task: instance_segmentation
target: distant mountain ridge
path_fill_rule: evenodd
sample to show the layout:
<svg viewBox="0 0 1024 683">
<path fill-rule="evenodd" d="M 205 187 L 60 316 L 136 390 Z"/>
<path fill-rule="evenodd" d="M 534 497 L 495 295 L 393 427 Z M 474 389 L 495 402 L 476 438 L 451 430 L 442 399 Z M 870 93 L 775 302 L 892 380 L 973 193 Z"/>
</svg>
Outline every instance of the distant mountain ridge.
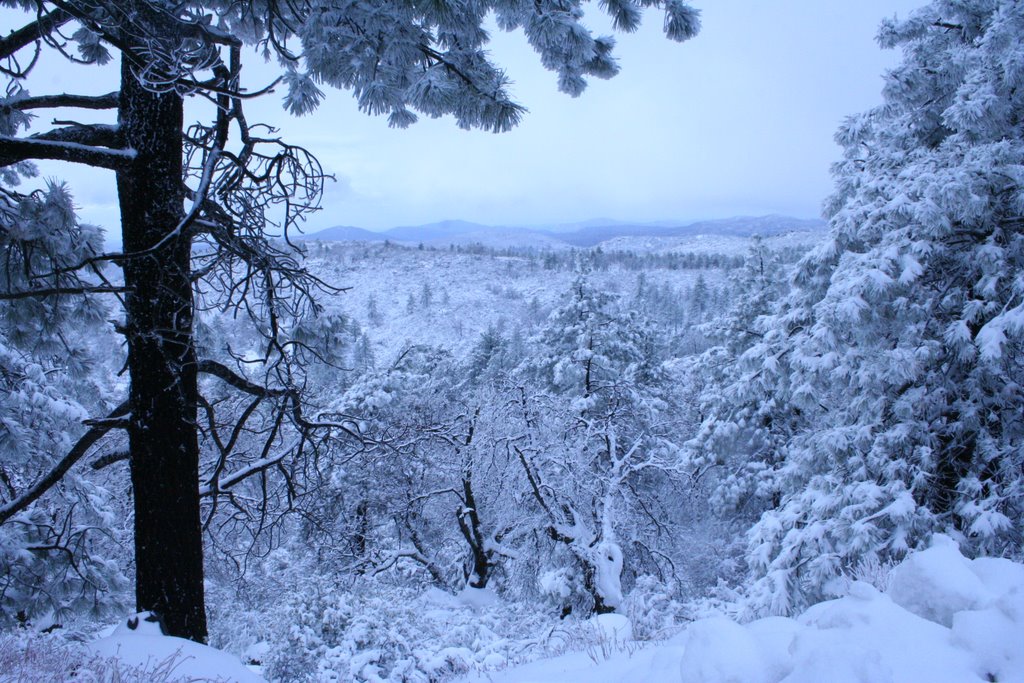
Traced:
<svg viewBox="0 0 1024 683">
<path fill-rule="evenodd" d="M 306 235 L 304 239 L 323 241 L 393 241 L 411 243 L 421 243 L 433 246 L 480 244 L 497 247 L 519 246 L 550 247 L 592 247 L 613 239 L 627 237 L 686 237 L 700 235 L 716 235 L 742 237 L 757 235 L 769 236 L 792 232 L 823 232 L 828 224 L 821 219 L 803 219 L 778 215 L 761 216 L 745 216 L 674 224 L 665 222 L 637 223 L 598 219 L 563 225 L 538 227 L 506 226 L 491 226 L 458 220 L 449 220 L 417 226 L 401 226 L 378 232 L 350 226 L 337 226 Z"/>
</svg>

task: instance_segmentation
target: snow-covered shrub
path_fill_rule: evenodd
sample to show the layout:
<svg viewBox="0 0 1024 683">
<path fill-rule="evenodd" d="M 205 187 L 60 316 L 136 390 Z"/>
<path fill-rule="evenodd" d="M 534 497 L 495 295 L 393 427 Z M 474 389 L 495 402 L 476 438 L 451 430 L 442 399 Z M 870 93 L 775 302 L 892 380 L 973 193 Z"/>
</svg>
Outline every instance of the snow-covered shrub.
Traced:
<svg viewBox="0 0 1024 683">
<path fill-rule="evenodd" d="M 561 566 L 541 571 L 537 577 L 537 585 L 542 604 L 550 611 L 554 613 L 587 613 L 592 607 L 592 600 L 588 601 L 588 596 L 579 572 L 571 567 Z M 559 555 L 557 550 L 554 555 Z"/>
<path fill-rule="evenodd" d="M 820 681 L 860 681 L 902 683 L 961 683 L 965 681 L 1015 681 L 1024 679 L 1024 655 L 1019 644 L 1024 640 L 1024 566 L 1002 558 L 968 559 L 961 554 L 954 540 L 938 534 L 927 550 L 912 553 L 889 572 L 891 586 L 883 592 L 863 581 L 850 582 L 841 597 L 816 604 L 795 618 L 767 617 L 742 625 L 720 616 L 695 621 L 672 643 L 683 646 L 680 668 L 683 683 L 781 683 L 816 683 Z"/>
<path fill-rule="evenodd" d="M 42 634 L 21 629 L 0 633 L 0 683 L 21 683 L 32 681 L 39 683 L 63 683 L 72 678 L 76 669 L 80 666 L 86 655 L 79 644 L 70 642 L 59 636 Z"/>
<path fill-rule="evenodd" d="M 270 644 L 264 665 L 269 679 L 277 681 L 345 681 L 426 683 L 446 680 L 471 669 L 492 667 L 527 658 L 530 651 L 544 652 L 541 642 L 523 637 L 523 633 L 545 633 L 545 619 L 525 605 L 510 604 L 495 600 L 484 602 L 434 589 L 426 590 L 392 586 L 367 580 L 350 591 L 295 596 L 283 609 L 266 635 Z"/>
<path fill-rule="evenodd" d="M 892 570 L 898 564 L 893 560 L 882 560 L 872 555 L 864 558 L 855 566 L 850 578 L 854 581 L 861 581 L 871 585 L 880 591 L 885 592 L 889 588 L 892 578 Z"/>
<path fill-rule="evenodd" d="M 632 589 L 627 595 L 623 611 L 632 623 L 632 632 L 634 639 L 642 641 L 662 639 L 672 635 L 680 629 L 688 610 L 685 604 L 679 600 L 676 585 L 667 585 L 652 576 L 639 576 Z"/>
</svg>

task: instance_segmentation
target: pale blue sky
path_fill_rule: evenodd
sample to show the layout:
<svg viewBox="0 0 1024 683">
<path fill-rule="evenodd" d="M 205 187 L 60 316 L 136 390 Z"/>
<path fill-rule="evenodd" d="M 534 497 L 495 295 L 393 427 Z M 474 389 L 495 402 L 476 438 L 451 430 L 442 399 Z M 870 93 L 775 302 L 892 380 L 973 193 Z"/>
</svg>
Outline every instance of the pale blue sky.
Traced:
<svg viewBox="0 0 1024 683">
<path fill-rule="evenodd" d="M 782 213 L 814 218 L 832 185 L 827 168 L 840 154 L 831 137 L 843 117 L 880 103 L 883 71 L 897 62 L 898 54 L 879 50 L 873 39 L 878 23 L 885 16 L 905 16 L 920 0 L 692 0 L 703 11 L 703 29 L 696 38 L 680 45 L 661 38 L 661 14 L 648 12 L 640 32 L 618 36 L 617 52 L 623 72 L 609 81 L 595 80 L 577 100 L 557 92 L 555 75 L 545 71 L 520 34 L 493 33 L 492 53 L 513 80 L 512 94 L 530 110 L 519 128 L 503 135 L 458 130 L 450 119 L 424 120 L 405 130 L 389 130 L 385 119 L 359 114 L 349 93 L 332 91 L 316 114 L 295 120 L 282 111 L 278 93 L 250 106 L 247 118 L 275 124 L 289 141 L 310 148 L 339 180 L 327 190 L 323 210 L 308 223 L 309 231 L 344 223 L 373 229 L 456 218 L 491 224 L 545 224 L 603 217 L 624 220 L 688 220 L 744 214 Z M 117 221 L 111 173 L 46 164 L 44 174 L 68 178 L 85 218 L 116 230 Z M 93 93 L 116 87 L 116 70 L 61 68 L 48 68 L 32 85 L 33 94 L 63 90 L 81 91 L 84 77 Z M 250 87 L 259 85 L 261 73 L 249 67 Z"/>
</svg>

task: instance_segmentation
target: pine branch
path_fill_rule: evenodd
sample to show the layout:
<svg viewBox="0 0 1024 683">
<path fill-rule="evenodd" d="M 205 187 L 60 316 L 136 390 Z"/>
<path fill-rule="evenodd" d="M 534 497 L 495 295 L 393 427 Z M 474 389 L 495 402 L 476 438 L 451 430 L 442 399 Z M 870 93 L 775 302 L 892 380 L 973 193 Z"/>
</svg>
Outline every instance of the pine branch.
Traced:
<svg viewBox="0 0 1024 683">
<path fill-rule="evenodd" d="M 129 460 L 130 456 L 130 452 L 121 450 L 112 452 L 98 458 L 89 466 L 94 470 L 100 470 L 118 462 Z"/>
<path fill-rule="evenodd" d="M 55 287 L 15 292 L 0 292 L 0 301 L 9 301 L 52 296 L 60 296 L 90 294 L 114 294 L 127 292 L 127 288 L 121 287 L 100 286 L 60 287 Z"/>
<path fill-rule="evenodd" d="M 72 15 L 60 10 L 56 10 L 21 28 L 0 39 L 0 59 L 5 59 L 12 56 L 21 49 L 48 35 L 58 28 L 72 19 Z"/>
<path fill-rule="evenodd" d="M 107 420 L 100 421 L 87 431 L 56 466 L 32 487 L 19 497 L 0 507 L 0 524 L 4 523 L 13 516 L 26 508 L 39 498 L 62 478 L 77 461 L 81 459 L 92 446 L 96 443 L 110 430 L 120 425 L 119 421 L 110 419 L 126 416 L 129 411 L 129 404 L 126 400 L 107 416 Z"/>
<path fill-rule="evenodd" d="M 26 138 L 0 136 L 0 167 L 8 166 L 25 160 L 57 160 L 116 170 L 126 167 L 135 156 L 134 150 L 120 149 L 122 142 L 118 126 L 98 124 L 87 125 L 75 124 Z"/>
<path fill-rule="evenodd" d="M 30 109 L 46 108 L 69 107 L 95 110 L 114 109 L 118 107 L 119 93 L 115 91 L 102 95 L 96 96 L 76 95 L 67 93 L 34 97 L 27 97 L 8 104 L 10 108 L 23 111 Z"/>
</svg>

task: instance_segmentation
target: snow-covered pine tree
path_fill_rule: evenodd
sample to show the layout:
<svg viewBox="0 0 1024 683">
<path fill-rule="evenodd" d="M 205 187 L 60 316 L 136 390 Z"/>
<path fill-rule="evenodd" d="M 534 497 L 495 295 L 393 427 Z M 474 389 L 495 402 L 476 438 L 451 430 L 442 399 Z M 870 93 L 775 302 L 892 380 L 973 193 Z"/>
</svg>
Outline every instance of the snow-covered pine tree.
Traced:
<svg viewBox="0 0 1024 683">
<path fill-rule="evenodd" d="M 754 580 L 749 607 L 759 612 L 790 613 L 824 596 L 827 582 L 864 562 L 898 557 L 937 530 L 952 534 L 970 554 L 1021 555 L 1024 505 L 1021 342 L 1024 331 L 1024 194 L 1024 90 L 1024 4 L 1013 0 L 935 1 L 901 21 L 885 21 L 879 35 L 881 45 L 903 49 L 903 62 L 886 75 L 883 105 L 846 121 L 836 136 L 845 153 L 834 168 L 837 190 L 826 206 L 832 229 L 827 243 L 801 262 L 786 309 L 771 320 L 761 356 L 763 372 L 786 377 L 777 385 L 786 400 L 773 408 L 776 415 L 800 416 L 801 427 L 788 441 L 778 476 L 783 498 L 751 529 L 749 558 Z"/>
<path fill-rule="evenodd" d="M 782 457 L 781 448 L 791 433 L 791 420 L 782 419 L 776 393 L 785 391 L 785 382 L 778 373 L 777 352 L 771 348 L 772 331 L 766 324 L 786 289 L 786 275 L 779 259 L 759 237 L 754 237 L 742 266 L 730 276 L 732 304 L 725 313 L 700 327 L 712 346 L 704 352 L 685 361 L 691 385 L 699 390 L 697 400 L 700 423 L 697 433 L 686 447 L 688 465 L 695 476 L 710 485 L 712 505 L 718 513 L 750 521 L 771 505 L 777 493 L 774 472 Z"/>
<path fill-rule="evenodd" d="M 779 257 L 765 242 L 761 236 L 753 236 L 741 267 L 730 273 L 728 299 L 730 304 L 724 315 L 718 316 L 705 325 L 703 331 L 711 343 L 724 346 L 733 355 L 739 355 L 753 344 L 762 334 L 758 330 L 760 318 L 773 312 L 776 304 L 787 289 L 787 275 Z"/>
<path fill-rule="evenodd" d="M 91 296 L 77 301 L 51 296 L 19 298 L 0 302 L 0 628 L 18 621 L 38 624 L 38 618 L 63 622 L 76 613 L 106 614 L 121 607 L 126 581 L 114 559 L 125 536 L 114 520 L 121 507 L 105 483 L 67 472 L 77 455 L 106 431 L 102 426 L 84 427 L 83 418 L 117 411 L 109 386 L 115 368 L 106 367 L 117 341 L 107 321 L 108 307 Z M 77 223 L 70 194 L 64 186 L 51 183 L 44 189 L 25 195 L 6 188 L 0 191 L 0 284 L 4 291 L 38 288 L 87 287 L 100 282 L 100 276 L 84 280 L 61 270 L 100 251 L 102 234 L 97 227 Z M 48 485 L 59 477 L 62 485 L 52 488 Z"/>
</svg>

